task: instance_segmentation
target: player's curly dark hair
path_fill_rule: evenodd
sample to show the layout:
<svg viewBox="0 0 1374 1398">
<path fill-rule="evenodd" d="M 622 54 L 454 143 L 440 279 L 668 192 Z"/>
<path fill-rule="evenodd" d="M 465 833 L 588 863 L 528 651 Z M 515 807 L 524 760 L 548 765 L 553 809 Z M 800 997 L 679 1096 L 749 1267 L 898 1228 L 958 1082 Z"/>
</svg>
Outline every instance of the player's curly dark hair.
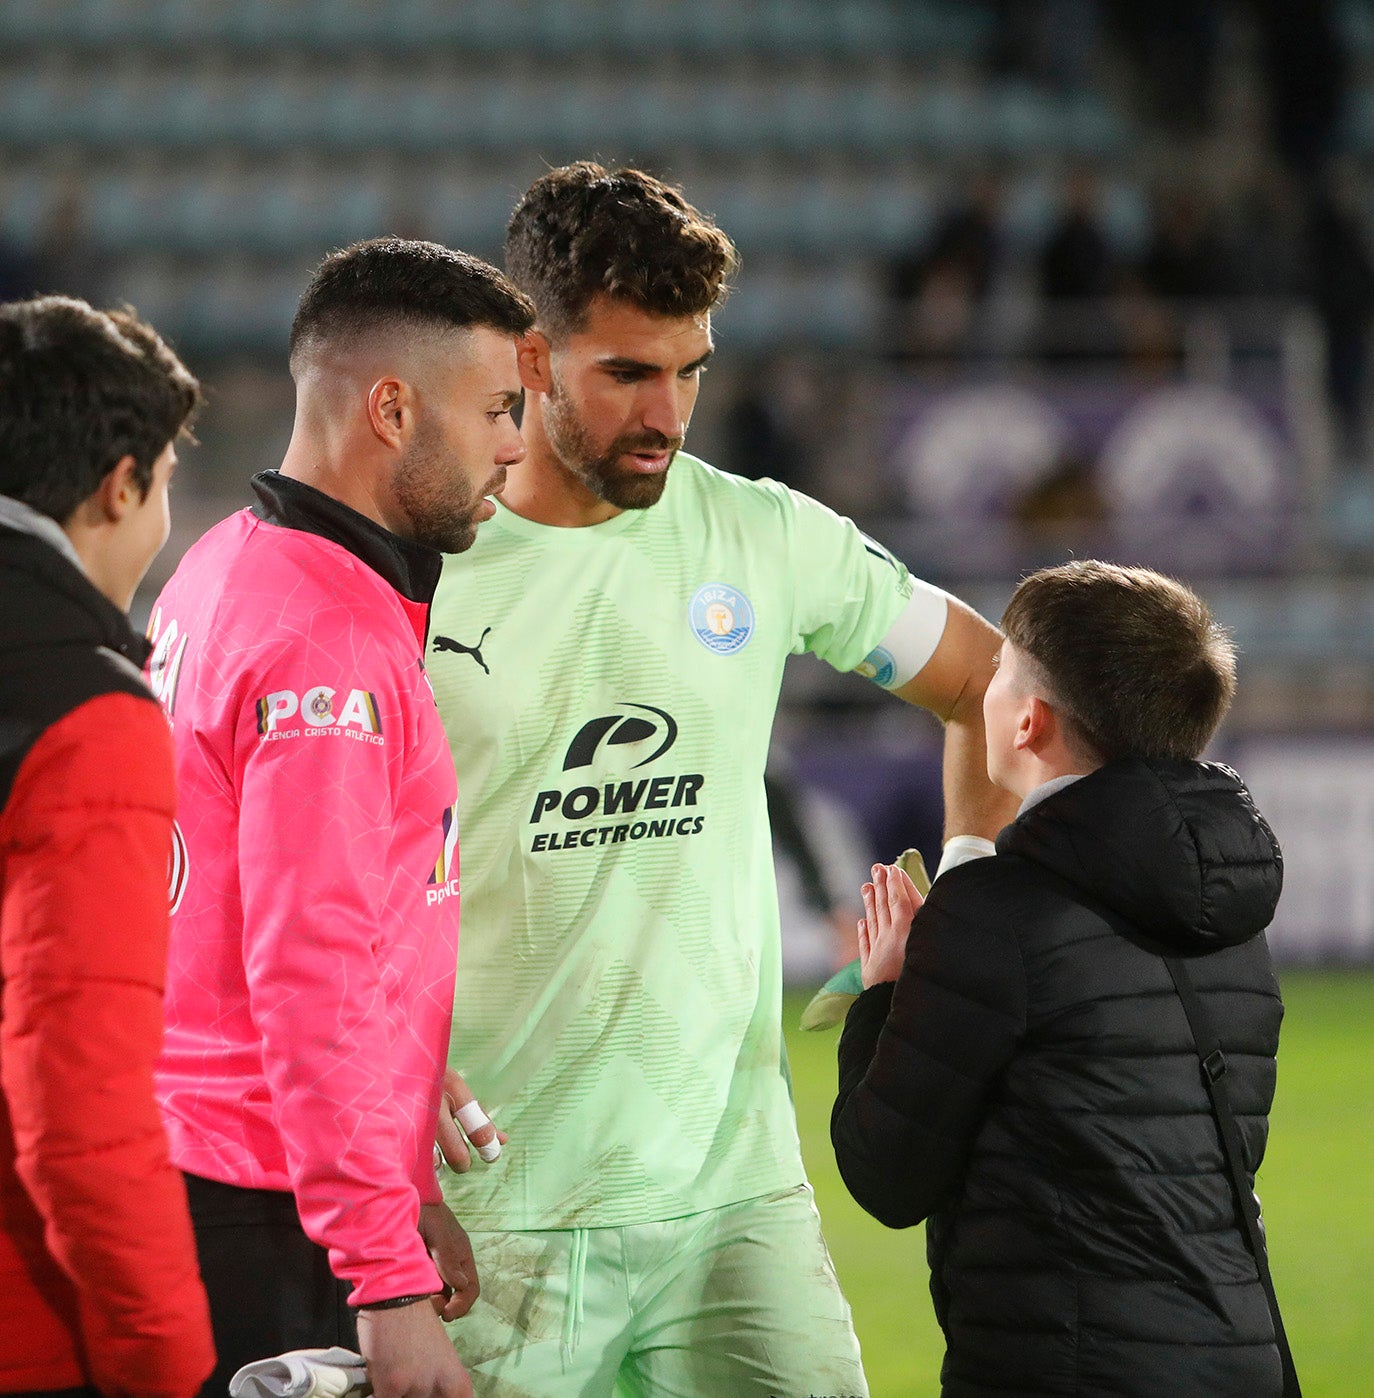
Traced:
<svg viewBox="0 0 1374 1398">
<path fill-rule="evenodd" d="M 696 315 L 709 311 L 723 300 L 740 259 L 730 238 L 683 197 L 681 191 L 641 171 L 629 168 L 610 172 L 594 162 L 582 161 L 549 171 L 532 185 L 515 209 L 508 225 L 505 256 L 508 274 L 536 303 L 539 328 L 554 339 L 582 327 L 592 300 L 599 295 L 622 300 L 648 313 L 669 317 Z"/>
<path fill-rule="evenodd" d="M 201 401 L 200 384 L 151 326 L 140 320 L 131 308 L 101 312 L 78 298 L 56 295 L 0 305 L 0 492 L 64 524 L 125 455 L 134 457 L 133 482 L 146 498 L 155 461 L 179 433 L 187 432 Z"/>
<path fill-rule="evenodd" d="M 1016 589 L 1001 620 L 1008 641 L 1038 669 L 1052 701 L 1066 714 L 1074 731 L 1097 758 L 1194 759 L 1204 750 L 1228 709 L 1235 690 L 1235 646 L 1200 597 L 1179 582 L 1147 569 L 1082 560 L 1032 573 Z"/>
<path fill-rule="evenodd" d="M 534 306 L 498 269 L 471 254 L 426 241 L 381 236 L 331 253 L 318 267 L 301 298 L 291 329 L 289 348 L 293 369 L 301 353 L 312 345 L 371 334 L 398 325 L 461 329 L 478 326 L 514 335 L 524 334 L 534 322 Z"/>
</svg>

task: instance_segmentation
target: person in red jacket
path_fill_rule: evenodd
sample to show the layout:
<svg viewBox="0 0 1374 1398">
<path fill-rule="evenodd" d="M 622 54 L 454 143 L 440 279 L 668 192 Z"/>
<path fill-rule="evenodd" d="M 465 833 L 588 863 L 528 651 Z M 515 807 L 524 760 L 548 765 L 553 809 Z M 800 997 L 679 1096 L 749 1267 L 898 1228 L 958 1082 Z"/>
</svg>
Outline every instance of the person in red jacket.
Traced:
<svg viewBox="0 0 1374 1398">
<path fill-rule="evenodd" d="M 129 313 L 96 311 L 83 301 L 55 296 L 0 306 L 0 1394 L 100 1393 L 113 1398 L 190 1398 L 214 1365 L 213 1343 L 182 1178 L 171 1166 L 151 1082 L 161 1039 L 174 804 L 172 744 L 166 721 L 140 673 L 149 645 L 130 628 L 126 613 L 138 583 L 168 534 L 168 491 L 177 440 L 199 403 L 199 384 L 152 329 Z"/>
</svg>

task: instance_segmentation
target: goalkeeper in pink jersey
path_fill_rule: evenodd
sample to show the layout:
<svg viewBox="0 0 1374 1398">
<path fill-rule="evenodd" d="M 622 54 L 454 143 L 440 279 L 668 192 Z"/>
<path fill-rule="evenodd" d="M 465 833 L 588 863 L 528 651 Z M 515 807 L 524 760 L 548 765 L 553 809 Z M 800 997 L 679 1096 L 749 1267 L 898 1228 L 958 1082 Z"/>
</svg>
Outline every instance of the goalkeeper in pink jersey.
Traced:
<svg viewBox="0 0 1374 1398">
<path fill-rule="evenodd" d="M 174 1161 L 185 1174 L 221 1364 L 204 1391 L 222 1395 L 240 1364 L 295 1347 L 360 1347 L 378 1398 L 458 1398 L 471 1388 L 440 1323 L 469 1309 L 478 1289 L 468 1239 L 440 1198 L 432 1156 L 451 1013 L 458 930 L 456 779 L 422 659 L 442 553 L 466 550 L 524 446 L 510 413 L 520 394 L 514 339 L 532 324 L 532 305 L 487 263 L 434 244 L 386 238 L 327 257 L 305 292 L 292 327 L 290 368 L 298 390 L 295 428 L 281 469 L 254 478 L 255 504 L 219 524 L 190 550 L 153 609 L 151 681 L 173 723 L 180 797 L 165 1048 L 157 1083 Z"/>
</svg>

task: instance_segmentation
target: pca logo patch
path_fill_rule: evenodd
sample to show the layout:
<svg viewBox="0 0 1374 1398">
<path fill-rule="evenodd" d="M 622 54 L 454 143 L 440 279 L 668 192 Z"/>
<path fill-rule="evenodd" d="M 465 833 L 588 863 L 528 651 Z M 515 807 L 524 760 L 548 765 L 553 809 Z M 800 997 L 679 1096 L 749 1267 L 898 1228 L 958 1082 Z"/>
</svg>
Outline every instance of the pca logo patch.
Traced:
<svg viewBox="0 0 1374 1398">
<path fill-rule="evenodd" d="M 267 737 L 286 731 L 284 726 L 298 716 L 308 730 L 355 728 L 368 735 L 381 736 L 382 728 L 374 693 L 352 688 L 336 713 L 336 696 L 341 692 L 330 686 L 317 686 L 300 695 L 290 691 L 277 691 L 257 700 L 255 706 L 257 729 L 260 736 Z M 292 735 L 298 735 L 299 729 L 292 729 Z"/>
<path fill-rule="evenodd" d="M 710 583 L 700 587 L 692 597 L 689 607 L 689 622 L 694 635 L 708 650 L 721 655 L 735 654 L 747 644 L 753 633 L 755 622 L 753 609 L 747 597 L 739 590 L 722 583 Z"/>
</svg>

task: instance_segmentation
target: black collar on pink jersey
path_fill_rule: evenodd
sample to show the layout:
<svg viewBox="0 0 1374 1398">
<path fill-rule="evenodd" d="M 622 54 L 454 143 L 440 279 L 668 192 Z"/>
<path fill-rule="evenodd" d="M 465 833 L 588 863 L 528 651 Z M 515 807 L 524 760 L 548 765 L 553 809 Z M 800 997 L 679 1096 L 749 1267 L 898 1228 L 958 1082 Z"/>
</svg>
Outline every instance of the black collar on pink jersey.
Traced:
<svg viewBox="0 0 1374 1398">
<path fill-rule="evenodd" d="M 252 506 L 253 513 L 265 522 L 318 535 L 347 550 L 379 575 L 407 600 L 427 604 L 432 601 L 442 567 L 442 554 L 434 548 L 397 536 L 347 505 L 305 483 L 272 470 L 259 473 L 250 481 L 259 502 Z"/>
</svg>

